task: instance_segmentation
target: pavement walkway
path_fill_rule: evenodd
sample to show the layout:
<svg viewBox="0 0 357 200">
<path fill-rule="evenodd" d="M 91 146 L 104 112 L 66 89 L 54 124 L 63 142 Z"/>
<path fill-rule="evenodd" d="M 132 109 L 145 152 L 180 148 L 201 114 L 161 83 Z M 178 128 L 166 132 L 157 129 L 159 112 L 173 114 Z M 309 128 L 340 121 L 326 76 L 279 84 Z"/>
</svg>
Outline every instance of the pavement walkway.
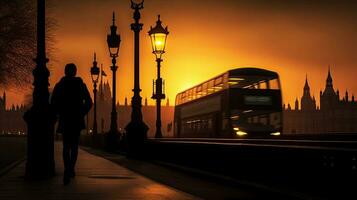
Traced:
<svg viewBox="0 0 357 200">
<path fill-rule="evenodd" d="M 114 200 L 118 199 L 131 200 L 174 200 L 199 199 L 199 198 L 165 185 L 156 182 L 103 158 L 89 153 L 83 150 L 79 150 L 79 155 L 76 170 L 76 176 L 69 185 L 64 186 L 62 181 L 63 179 L 63 167 L 61 155 L 61 144 L 56 142 L 55 149 L 56 170 L 57 174 L 53 179 L 42 181 L 24 181 L 23 177 L 25 169 L 25 162 L 23 162 L 6 174 L 0 178 L 0 200 L 14 199 L 59 200 L 90 200 L 94 199 L 107 200 Z"/>
</svg>

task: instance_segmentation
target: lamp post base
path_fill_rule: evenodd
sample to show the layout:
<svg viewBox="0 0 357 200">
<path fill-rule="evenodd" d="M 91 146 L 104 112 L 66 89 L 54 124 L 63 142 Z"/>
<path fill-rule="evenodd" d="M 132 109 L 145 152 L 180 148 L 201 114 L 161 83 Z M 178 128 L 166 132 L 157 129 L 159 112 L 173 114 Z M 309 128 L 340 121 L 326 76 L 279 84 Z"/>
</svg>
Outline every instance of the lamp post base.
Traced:
<svg viewBox="0 0 357 200">
<path fill-rule="evenodd" d="M 126 132 L 126 143 L 128 156 L 133 157 L 138 157 L 144 153 L 143 151 L 144 145 L 147 139 L 147 132 L 149 128 L 148 127 L 143 121 L 136 120 L 132 120 L 125 128 Z"/>
<path fill-rule="evenodd" d="M 111 120 L 110 129 L 108 133 L 106 135 L 106 147 L 107 151 L 113 152 L 118 149 L 118 142 L 121 136 L 120 132 L 118 131 L 117 118 L 117 114 L 116 109 L 113 105 L 112 110 L 113 109 L 111 113 Z M 115 102 L 115 98 L 112 101 Z M 114 93 L 113 97 L 115 95 Z M 112 104 L 115 105 L 114 103 Z"/>
<path fill-rule="evenodd" d="M 106 137 L 106 150 L 110 152 L 116 152 L 114 151 L 118 150 L 118 141 L 120 137 L 119 131 L 115 130 L 109 130 L 109 132 L 107 132 Z"/>
<path fill-rule="evenodd" d="M 27 157 L 25 177 L 26 180 L 40 180 L 50 178 L 55 175 L 54 147 L 54 132 L 55 118 L 53 114 L 50 110 L 46 109 L 36 109 L 32 108 L 25 113 L 24 118 L 27 124 L 28 129 L 27 134 Z"/>
<path fill-rule="evenodd" d="M 161 130 L 158 131 L 158 129 L 155 134 L 155 138 L 162 138 L 163 136 Z M 161 127 L 160 126 L 160 128 L 161 128 Z"/>
</svg>

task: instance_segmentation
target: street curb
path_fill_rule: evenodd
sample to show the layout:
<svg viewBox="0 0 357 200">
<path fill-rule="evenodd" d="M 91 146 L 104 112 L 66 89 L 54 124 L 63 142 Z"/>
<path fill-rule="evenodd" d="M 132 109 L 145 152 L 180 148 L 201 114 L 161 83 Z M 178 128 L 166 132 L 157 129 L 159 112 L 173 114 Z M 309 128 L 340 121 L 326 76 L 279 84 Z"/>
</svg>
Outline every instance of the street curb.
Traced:
<svg viewBox="0 0 357 200">
<path fill-rule="evenodd" d="M 246 187 L 255 188 L 264 191 L 277 194 L 282 196 L 286 196 L 294 199 L 301 200 L 320 199 L 320 198 L 307 195 L 294 191 L 288 190 L 282 191 L 277 187 L 273 187 L 262 184 L 258 184 L 253 182 L 235 179 L 230 177 L 209 172 L 187 167 L 181 166 L 175 164 L 154 160 L 151 161 L 145 160 L 149 163 L 156 165 L 165 167 L 191 174 L 195 176 L 200 176 L 205 177 L 230 184 L 239 185 Z M 118 155 L 118 153 L 109 153 L 99 149 L 88 147 L 81 146 L 82 149 L 90 153 L 104 158 L 117 164 L 119 164 L 110 159 L 110 155 Z"/>
<path fill-rule="evenodd" d="M 26 160 L 26 157 L 23 157 L 19 159 L 15 161 L 14 161 L 6 166 L 4 168 L 0 169 L 0 178 L 7 174 L 7 173 L 20 164 Z"/>
<path fill-rule="evenodd" d="M 177 165 L 175 164 L 159 161 L 152 161 L 152 163 L 166 167 L 178 170 L 198 176 L 208 177 L 216 180 L 238 185 L 255 188 L 260 190 L 263 191 L 275 193 L 283 196 L 287 196 L 291 198 L 303 200 L 317 199 L 319 198 L 314 198 L 300 193 L 291 191 L 287 191 L 283 192 L 277 188 L 271 187 L 263 184 L 259 184 L 249 181 L 239 180 L 226 176 L 213 173 L 196 169 Z"/>
</svg>

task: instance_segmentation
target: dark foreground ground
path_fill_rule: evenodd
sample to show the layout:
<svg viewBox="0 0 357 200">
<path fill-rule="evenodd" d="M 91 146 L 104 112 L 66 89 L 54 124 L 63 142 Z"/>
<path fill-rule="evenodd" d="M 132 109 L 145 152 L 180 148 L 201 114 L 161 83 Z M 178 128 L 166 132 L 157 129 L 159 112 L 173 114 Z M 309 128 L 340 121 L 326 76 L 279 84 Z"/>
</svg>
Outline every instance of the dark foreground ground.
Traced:
<svg viewBox="0 0 357 200">
<path fill-rule="evenodd" d="M 275 199 L 356 199 L 356 181 L 355 176 L 351 177 L 328 176 L 328 173 L 318 178 L 314 177 L 316 170 L 312 173 L 306 174 L 307 170 L 303 168 L 286 169 L 286 165 L 282 166 L 283 171 L 272 173 L 269 163 L 269 159 L 262 163 L 258 162 L 259 168 L 250 165 L 253 170 L 246 168 L 236 168 L 235 172 L 231 170 L 223 173 L 223 177 L 211 172 L 205 163 L 197 164 L 206 160 L 201 158 L 206 154 L 200 153 L 200 157 L 195 157 L 195 151 L 186 145 L 185 148 L 178 148 L 171 144 L 163 149 L 150 148 L 149 154 L 170 155 L 171 160 L 163 159 L 151 159 L 147 160 L 129 159 L 122 155 L 115 153 L 110 153 L 82 146 L 80 152 L 76 178 L 69 187 L 62 187 L 62 175 L 61 142 L 56 143 L 55 150 L 57 176 L 49 181 L 39 182 L 23 182 L 24 166 L 24 158 L 26 150 L 26 138 L 0 138 L 1 169 L 13 165 L 6 173 L 0 173 L 0 199 L 24 199 L 24 197 L 35 198 L 45 193 L 44 199 L 155 199 Z M 210 165 L 217 167 L 222 166 L 225 170 L 233 167 L 224 164 L 223 160 L 213 153 L 218 149 L 210 148 L 201 149 L 210 157 Z M 175 149 L 183 153 L 190 163 L 182 163 L 177 155 L 175 156 Z M 287 157 L 299 158 L 297 153 L 291 152 L 279 164 L 293 161 Z M 270 149 L 265 149 L 259 153 L 256 152 L 250 156 L 256 158 Z M 246 156 L 237 154 L 231 158 L 242 160 Z M 267 151 L 264 157 L 270 157 Z M 328 165 L 335 163 L 338 167 L 338 162 L 332 162 Z M 221 156 L 233 151 L 229 151 L 224 154 L 220 153 Z M 351 173 L 338 173 L 344 175 Z M 268 174 L 272 176 L 259 176 Z M 279 152 L 274 150 L 274 155 Z M 159 155 L 152 158 L 160 158 Z M 305 160 L 308 154 L 304 155 Z"/>
<path fill-rule="evenodd" d="M 116 154 L 112 154 L 88 148 L 81 148 L 76 169 L 77 174 L 70 184 L 65 186 L 62 184 L 63 168 L 61 156 L 61 144 L 56 142 L 55 149 L 56 171 L 56 176 L 52 179 L 41 181 L 24 181 L 23 177 L 25 165 L 25 161 L 20 163 L 0 178 L 0 200 L 13 199 L 41 199 L 56 200 L 60 199 L 71 200 L 95 200 L 99 199 L 122 200 L 184 200 L 203 199 L 250 200 L 261 199 L 288 200 L 297 199 L 287 194 L 279 194 L 262 189 L 247 187 L 243 185 L 226 185 L 208 181 L 163 167 L 139 160 L 128 159 L 124 156 Z"/>
<path fill-rule="evenodd" d="M 221 197 L 222 193 L 217 193 L 231 187 L 234 191 L 238 188 L 258 194 L 268 191 L 269 195 L 264 195 L 280 199 L 276 196 L 282 195 L 284 199 L 357 199 L 357 163 L 356 134 L 344 135 L 311 135 L 307 136 L 299 135 L 280 138 L 280 141 L 255 141 L 239 141 L 235 143 L 227 141 L 223 144 L 212 141 L 197 141 L 168 139 L 156 140 L 150 140 L 141 151 L 145 154 L 140 162 L 133 164 L 132 160 L 129 165 L 125 159 L 119 159 L 115 156 L 98 153 L 98 155 L 167 185 L 205 199 L 212 197 L 216 194 Z M 82 144 L 98 144 L 98 141 L 106 141 L 103 139 L 90 137 L 82 141 Z M 180 180 L 186 175 L 196 178 L 197 182 L 192 179 Z M 169 168 L 168 176 L 160 175 Z M 233 195 L 223 199 L 229 199 L 237 196 Z M 196 185 L 191 183 L 202 182 Z M 206 191 L 202 188 L 211 188 Z M 210 193 L 213 189 L 217 192 Z M 120 154 L 124 152 L 116 152 Z M 212 184 L 211 186 L 204 184 Z"/>
<path fill-rule="evenodd" d="M 26 137 L 0 137 L 0 171 L 12 163 L 25 158 L 26 150 Z"/>
</svg>

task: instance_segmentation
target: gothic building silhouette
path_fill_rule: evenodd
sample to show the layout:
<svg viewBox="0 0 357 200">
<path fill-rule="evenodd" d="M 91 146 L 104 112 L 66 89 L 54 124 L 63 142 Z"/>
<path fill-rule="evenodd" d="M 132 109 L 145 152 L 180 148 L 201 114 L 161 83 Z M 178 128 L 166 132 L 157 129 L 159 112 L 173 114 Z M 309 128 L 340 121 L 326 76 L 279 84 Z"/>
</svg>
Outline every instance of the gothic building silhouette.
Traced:
<svg viewBox="0 0 357 200">
<path fill-rule="evenodd" d="M 329 68 L 327 75 L 325 89 L 320 92 L 320 101 L 318 105 L 315 98 L 310 92 L 310 88 L 307 76 L 300 101 L 297 98 L 293 109 L 290 104 L 284 107 L 283 117 L 284 121 L 284 134 L 302 134 L 347 133 L 357 133 L 357 104 L 354 95 L 350 96 L 347 90 L 342 96 L 337 88 L 336 91 L 333 86 L 333 79 Z M 0 134 L 17 134 L 26 132 L 26 125 L 23 119 L 23 115 L 26 110 L 24 105 L 13 105 L 8 109 L 7 105 L 6 95 L 5 91 L 0 99 Z M 97 113 L 98 133 L 106 133 L 110 127 L 110 123 L 111 103 L 112 99 L 110 86 L 108 82 L 104 83 L 100 81 L 97 99 Z M 165 138 L 172 136 L 172 126 L 174 107 L 169 105 L 169 100 L 167 99 L 166 105 L 162 107 L 162 130 Z M 144 119 L 150 128 L 148 133 L 149 137 L 153 137 L 155 132 L 156 114 L 156 105 L 149 105 L 146 97 L 142 109 Z M 119 130 L 123 131 L 123 128 L 130 122 L 131 106 L 127 97 L 122 104 L 117 103 L 118 121 Z M 87 118 L 88 134 L 92 128 L 93 122 L 93 108 Z"/>
<path fill-rule="evenodd" d="M 0 97 L 0 134 L 22 134 L 26 132 L 26 125 L 22 117 L 26 109 L 24 105 L 12 105 L 10 109 L 7 109 L 7 107 L 6 92 L 4 92 L 2 97 Z"/>
<path fill-rule="evenodd" d="M 103 83 L 101 79 L 99 86 L 97 98 L 97 115 L 98 133 L 103 133 L 107 132 L 110 128 L 110 118 L 112 97 L 111 94 L 111 88 L 108 82 Z M 166 105 L 162 106 L 161 110 L 162 130 L 164 137 L 169 137 L 173 135 L 171 127 L 173 119 L 174 107 L 169 105 L 169 99 L 167 98 Z M 144 103 L 142 107 L 143 118 L 145 122 L 149 127 L 148 136 L 153 137 L 155 133 L 156 127 L 155 128 L 156 120 L 156 105 L 148 105 L 148 101 L 146 97 L 143 102 Z M 125 98 L 124 103 L 118 102 L 116 105 L 118 117 L 118 125 L 119 131 L 124 131 L 124 127 L 130 122 L 131 118 L 131 110 L 130 99 Z M 93 127 L 93 114 L 94 110 L 92 108 L 88 115 L 87 122 L 88 126 L 88 133 Z"/>
<path fill-rule="evenodd" d="M 357 133 L 357 104 L 354 98 L 354 95 L 350 98 L 347 90 L 341 99 L 339 91 L 334 89 L 332 76 L 329 67 L 324 91 L 320 91 L 320 107 L 317 106 L 315 97 L 310 95 L 310 87 L 306 76 L 305 85 L 303 89 L 303 94 L 300 101 L 300 109 L 298 100 L 297 98 L 293 110 L 289 103 L 286 108 L 284 107 L 284 133 L 322 133 Z"/>
</svg>

